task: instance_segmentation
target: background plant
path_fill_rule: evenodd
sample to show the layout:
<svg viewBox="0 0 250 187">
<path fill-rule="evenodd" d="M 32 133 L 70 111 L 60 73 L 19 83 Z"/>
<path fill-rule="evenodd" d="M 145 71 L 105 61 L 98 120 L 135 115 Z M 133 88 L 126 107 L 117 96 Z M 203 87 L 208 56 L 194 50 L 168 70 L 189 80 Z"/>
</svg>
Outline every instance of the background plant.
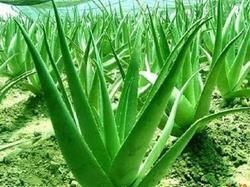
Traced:
<svg viewBox="0 0 250 187">
<path fill-rule="evenodd" d="M 182 70 L 174 89 L 172 93 L 171 99 L 167 108 L 166 116 L 162 120 L 161 125 L 164 125 L 173 103 L 181 87 L 192 74 L 207 63 L 210 69 L 207 75 L 197 74 L 184 93 L 180 102 L 175 122 L 176 122 L 173 133 L 177 135 L 182 134 L 184 129 L 186 129 L 196 120 L 203 116 L 208 114 L 211 106 L 213 92 L 218 88 L 220 91 L 224 99 L 239 97 L 249 97 L 248 94 L 249 90 L 246 88 L 241 89 L 243 80 L 246 80 L 249 70 L 248 63 L 244 63 L 247 56 L 247 48 L 249 44 L 248 35 L 249 34 L 248 25 L 245 21 L 244 17 L 238 18 L 238 27 L 241 23 L 241 29 L 237 27 L 238 32 L 234 31 L 236 27 L 232 24 L 231 37 L 226 37 L 226 31 L 228 30 L 230 21 L 233 15 L 229 15 L 223 28 L 222 20 L 224 19 L 223 15 L 223 2 L 219 0 L 216 6 L 209 4 L 204 6 L 200 5 L 200 11 L 194 9 L 190 12 L 186 11 L 182 3 L 177 6 L 177 11 L 179 14 L 173 20 L 168 30 L 173 30 L 175 34 L 171 37 L 171 31 L 169 34 L 171 39 L 174 38 L 178 38 L 178 33 L 182 33 L 186 31 L 185 24 L 191 23 L 199 17 L 208 16 L 199 13 L 208 10 L 213 10 L 210 16 L 216 15 L 215 25 L 213 27 L 214 21 L 212 20 L 204 25 L 197 35 L 196 39 L 189 47 Z M 150 71 L 144 73 L 144 77 L 153 84 L 158 75 Z M 158 34 L 160 36 L 161 31 L 151 22 L 152 28 L 152 32 L 155 32 L 154 35 Z M 161 43 L 156 40 L 163 40 L 170 37 L 155 37 L 155 45 Z M 164 62 L 160 50 L 157 50 L 162 61 Z M 240 9 L 241 11 L 244 4 L 244 2 L 242 2 Z M 246 32 L 242 31 L 246 26 Z M 235 6 L 232 11 L 235 11 Z M 222 32 L 225 35 L 222 37 Z M 229 79 L 232 82 L 229 84 Z"/>
</svg>

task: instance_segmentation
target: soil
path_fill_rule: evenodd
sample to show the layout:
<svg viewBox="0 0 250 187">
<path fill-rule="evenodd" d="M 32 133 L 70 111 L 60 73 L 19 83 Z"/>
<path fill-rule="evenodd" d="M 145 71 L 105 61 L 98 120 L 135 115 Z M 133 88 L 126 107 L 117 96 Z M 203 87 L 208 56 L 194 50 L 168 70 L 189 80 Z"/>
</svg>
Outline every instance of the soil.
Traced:
<svg viewBox="0 0 250 187">
<path fill-rule="evenodd" d="M 0 187 L 56 187 L 79 186 L 68 168 L 61 154 L 54 135 L 44 102 L 42 98 L 37 98 L 26 92 L 23 92 L 18 89 L 13 89 L 3 101 L 0 107 Z M 200 134 L 196 135 L 175 163 L 171 171 L 161 183 L 159 186 L 164 187 L 168 186 L 175 187 L 195 187 L 199 186 L 212 187 L 250 187 L 250 127 L 250 113 L 245 112 L 227 116 L 208 125 L 206 129 Z"/>
</svg>

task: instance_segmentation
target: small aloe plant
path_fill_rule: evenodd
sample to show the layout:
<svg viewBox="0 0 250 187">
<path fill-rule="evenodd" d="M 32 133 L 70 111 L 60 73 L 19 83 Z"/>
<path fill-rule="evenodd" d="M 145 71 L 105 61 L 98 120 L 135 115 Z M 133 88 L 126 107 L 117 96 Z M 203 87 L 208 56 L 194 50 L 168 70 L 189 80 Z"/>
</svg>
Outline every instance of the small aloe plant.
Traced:
<svg viewBox="0 0 250 187">
<path fill-rule="evenodd" d="M 242 0 L 240 4 L 236 5 L 231 3 L 228 3 L 232 6 L 229 9 L 225 6 L 223 10 L 221 5 L 226 5 L 219 0 L 217 22 L 216 30 L 209 32 L 210 37 L 204 38 L 205 45 L 206 51 L 205 53 L 209 60 L 212 65 L 213 65 L 216 59 L 221 52 L 223 48 L 230 39 L 241 33 L 242 36 L 235 44 L 231 46 L 227 55 L 224 60 L 220 73 L 220 77 L 217 81 L 216 85 L 221 93 L 222 96 L 225 101 L 230 101 L 237 97 L 250 97 L 250 89 L 242 87 L 244 80 L 246 80 L 248 75 L 250 71 L 249 52 L 250 40 L 249 41 L 250 31 L 249 18 L 246 16 L 245 7 L 248 3 L 244 0 Z M 213 52 L 211 57 L 211 55 L 212 46 L 215 46 Z M 230 14 L 225 14 L 227 10 Z"/>
<path fill-rule="evenodd" d="M 205 81 L 202 80 L 202 75 L 198 73 L 184 92 L 178 107 L 174 127 L 172 134 L 180 136 L 192 123 L 209 114 L 212 101 L 212 95 L 217 86 L 221 92 L 223 97 L 227 98 L 235 96 L 248 96 L 249 89 L 239 90 L 240 85 L 245 78 L 249 70 L 248 63 L 244 64 L 244 60 L 246 56 L 247 48 L 249 41 L 249 28 L 241 42 L 240 39 L 243 35 L 243 31 L 236 33 L 234 37 L 229 42 L 222 46 L 223 36 L 221 35 L 222 27 L 222 1 L 218 1 L 216 6 L 214 6 L 217 10 L 217 19 L 216 36 L 214 36 L 216 45 L 213 45 L 213 54 L 207 58 L 211 60 L 210 65 L 210 69 L 207 76 L 205 77 Z M 172 106 L 180 89 L 194 72 L 199 70 L 200 66 L 200 57 L 203 51 L 199 49 L 201 48 L 202 35 L 207 34 L 207 29 L 203 30 L 201 29 L 197 34 L 195 39 L 191 45 L 189 45 L 188 52 L 186 54 L 183 66 L 177 82 L 172 92 L 170 101 L 167 107 L 166 114 L 163 119 L 160 126 L 164 126 Z M 157 74 L 150 72 L 143 75 L 148 81 L 154 84 L 157 78 Z M 228 64 L 231 63 L 232 58 L 228 59 L 234 46 L 240 49 L 237 55 L 234 59 L 230 67 Z M 240 46 L 236 45 L 240 40 Z M 229 80 L 231 80 L 232 84 L 228 84 Z M 226 31 L 226 28 L 222 29 Z M 152 22 L 151 25 L 154 27 Z"/>
</svg>

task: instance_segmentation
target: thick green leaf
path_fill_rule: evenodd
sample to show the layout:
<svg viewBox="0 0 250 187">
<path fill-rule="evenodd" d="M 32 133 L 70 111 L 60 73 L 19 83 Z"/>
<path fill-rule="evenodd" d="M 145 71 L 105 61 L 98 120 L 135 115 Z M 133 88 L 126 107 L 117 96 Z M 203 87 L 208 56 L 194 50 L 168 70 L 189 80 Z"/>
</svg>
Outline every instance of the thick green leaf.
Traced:
<svg viewBox="0 0 250 187">
<path fill-rule="evenodd" d="M 244 80 L 247 79 L 248 74 L 249 76 L 250 70 L 250 61 L 246 63 L 243 67 L 241 71 L 241 73 L 239 77 L 239 79 L 234 88 L 234 90 L 236 90 L 240 88 L 241 87 Z M 249 81 L 249 78 L 248 79 Z"/>
<path fill-rule="evenodd" d="M 212 61 L 212 66 L 213 66 L 220 54 L 223 47 L 222 44 L 223 41 L 222 36 L 222 21 L 223 15 L 222 4 L 222 0 L 218 0 L 217 7 L 217 16 L 214 18 L 217 18 L 216 32 L 215 43 L 213 52 Z"/>
<path fill-rule="evenodd" d="M 140 115 L 134 127 L 129 134 L 122 146 L 113 162 L 111 167 L 110 176 L 116 185 L 119 186 L 130 185 L 136 177 L 140 166 L 145 154 L 149 144 L 165 110 L 167 104 L 171 93 L 174 87 L 179 72 L 182 66 L 184 58 L 188 48 L 196 34 L 203 24 L 207 22 L 207 20 L 202 20 L 204 21 L 198 22 L 194 30 L 190 34 L 190 35 L 180 51 L 176 60 L 170 70 L 168 74 L 162 84 L 158 85 L 159 87 L 154 95 L 152 99 Z M 122 167 L 124 160 L 126 160 L 126 166 Z"/>
<path fill-rule="evenodd" d="M 2 100 L 8 91 L 19 82 L 32 75 L 36 72 L 34 71 L 30 71 L 26 72 L 18 76 L 11 79 L 4 84 L 0 89 L 0 104 Z"/>
<path fill-rule="evenodd" d="M 87 95 L 88 93 L 89 95 L 90 87 L 92 87 L 91 82 L 93 72 L 91 70 L 90 56 L 90 52 L 92 40 L 91 36 L 89 36 L 89 38 L 87 42 L 87 44 L 84 55 L 82 62 L 80 65 L 78 76 L 79 76 L 81 82 L 84 89 Z M 95 24 L 93 31 L 95 30 L 96 26 Z"/>
<path fill-rule="evenodd" d="M 104 171 L 98 163 L 85 141 L 76 127 L 74 121 L 71 116 L 66 106 L 49 73 L 45 64 L 42 59 L 40 55 L 33 44 L 28 35 L 22 26 L 18 24 L 21 30 L 27 44 L 32 55 L 39 78 L 44 91 L 45 97 L 51 118 L 54 130 L 60 147 L 64 157 L 69 167 L 80 184 L 84 186 L 88 186 L 99 187 L 99 186 L 112 187 L 113 185 L 107 176 Z"/>
<path fill-rule="evenodd" d="M 196 120 L 208 114 L 210 107 L 212 97 L 212 93 L 216 85 L 217 78 L 219 74 L 224 62 L 225 62 L 225 58 L 227 53 L 234 43 L 239 39 L 242 34 L 242 32 L 239 34 L 229 42 L 227 46 L 226 46 L 218 57 L 210 71 L 206 81 L 205 85 L 198 103 L 197 104 L 196 112 L 195 114 L 195 118 Z"/>
<path fill-rule="evenodd" d="M 170 54 L 168 58 L 166 63 L 164 65 L 156 81 L 156 82 L 152 88 L 147 99 L 145 103 L 144 108 L 146 108 L 152 99 L 152 98 L 156 93 L 159 89 L 160 86 L 164 81 L 169 72 L 169 67 L 170 69 L 173 65 L 172 66 L 172 61 L 174 61 L 174 57 L 176 54 L 176 53 L 185 40 L 193 29 L 195 29 L 198 24 L 205 24 L 202 22 L 207 22 L 212 18 L 209 18 L 205 20 L 200 19 L 190 26 L 190 30 L 189 28 L 180 39 L 178 43 L 176 45 L 173 50 Z"/>
<path fill-rule="evenodd" d="M 135 52 L 131 55 L 131 59 L 129 67 L 127 71 L 121 96 L 116 114 L 116 122 L 118 126 L 119 132 L 120 141 L 123 142 L 132 128 L 135 123 L 136 119 L 137 109 L 138 97 L 137 93 L 138 91 L 139 69 L 139 65 L 140 61 L 139 56 L 138 50 L 139 51 L 138 45 L 136 45 L 134 51 Z"/>
<path fill-rule="evenodd" d="M 246 54 L 247 54 L 247 48 L 249 44 L 250 38 L 250 26 L 249 26 L 247 31 L 242 41 L 240 46 L 239 47 L 238 53 L 232 65 L 231 66 L 229 73 L 229 82 L 232 90 L 236 85 L 236 84 L 239 80 L 241 71 L 242 71 Z"/>
<path fill-rule="evenodd" d="M 234 16 L 236 12 L 238 7 L 235 6 L 231 11 L 227 17 L 227 18 L 224 25 L 222 29 L 222 35 L 223 43 L 225 42 L 228 31 L 229 30 L 231 25 L 232 25 L 233 21 L 233 16 Z"/>
<path fill-rule="evenodd" d="M 243 98 L 242 97 L 250 98 L 250 89 L 241 89 L 243 90 L 233 91 L 228 94 L 224 96 L 226 100 L 229 100 L 233 98 L 239 97 Z"/>
<path fill-rule="evenodd" d="M 229 79 L 228 70 L 227 72 L 228 68 L 226 67 L 226 65 L 227 67 L 226 62 L 224 62 L 221 68 L 220 75 L 220 76 L 217 80 L 217 86 L 219 90 L 223 96 L 228 93 L 231 89 L 230 87 L 232 86 L 229 84 Z"/>
<path fill-rule="evenodd" d="M 150 20 L 150 24 L 154 41 L 156 53 L 157 60 L 159 68 L 163 68 L 162 67 L 164 64 L 165 63 L 162 56 L 161 51 L 160 45 L 159 42 L 157 35 L 156 29 L 154 24 L 152 16 L 150 11 L 148 7 L 149 16 Z"/>
<path fill-rule="evenodd" d="M 167 36 L 165 33 L 164 28 L 163 30 L 163 26 L 161 22 L 159 22 L 159 33 L 160 39 L 159 43 L 160 47 L 163 60 L 163 62 L 167 62 L 166 61 L 168 57 L 171 52 L 170 47 L 168 43 Z"/>
<path fill-rule="evenodd" d="M 109 97 L 106 85 L 103 68 L 99 52 L 97 48 L 97 45 L 95 40 L 94 40 L 92 32 L 90 32 L 92 39 L 95 53 L 97 60 L 95 61 L 96 63 L 97 72 L 99 77 L 100 83 L 100 88 L 102 97 L 103 111 L 103 122 L 105 142 L 108 151 L 111 158 L 112 159 L 114 158 L 120 147 L 120 143 L 116 124 L 114 114 L 112 110 L 111 102 Z"/>
<path fill-rule="evenodd" d="M 101 138 L 100 132 L 98 130 L 97 124 L 96 122 L 90 106 L 88 100 L 81 83 L 76 71 L 66 40 L 58 12 L 54 3 L 52 0 L 55 13 L 56 20 L 59 38 L 61 50 L 62 55 L 66 74 L 73 102 L 73 104 L 76 114 L 81 132 L 83 136 L 99 163 L 104 169 L 106 172 L 110 166 L 110 158 L 104 143 Z"/>
<path fill-rule="evenodd" d="M 66 90 L 65 88 L 62 80 L 60 74 L 53 57 L 51 52 L 47 38 L 47 36 L 44 26 L 43 28 L 44 38 L 45 44 L 49 59 L 51 63 L 53 70 L 55 73 L 57 82 L 59 83 L 59 87 L 60 89 L 65 103 L 73 118 L 74 115 L 74 112 L 72 106 L 68 97 L 67 96 Z"/>
<path fill-rule="evenodd" d="M 197 131 L 204 128 L 204 126 L 208 125 L 209 122 L 215 119 L 223 116 L 229 114 L 237 112 L 248 111 L 250 110 L 250 106 L 246 108 L 230 109 L 214 114 L 206 116 L 198 120 L 193 124 L 189 127 L 189 128 L 177 141 L 159 160 L 145 177 L 142 182 L 137 186 L 140 187 L 149 187 L 156 186 L 159 182 L 167 173 L 177 158 L 181 153 L 192 138 Z"/>
<path fill-rule="evenodd" d="M 118 56 L 112 44 L 112 42 L 110 38 L 109 37 L 109 41 L 112 52 L 117 64 L 118 68 L 123 79 L 125 79 L 125 73 L 121 64 L 121 61 Z"/>
<path fill-rule="evenodd" d="M 191 47 L 190 45 L 189 51 L 186 55 L 185 61 L 183 66 L 182 73 L 182 83 L 184 83 L 189 79 L 193 72 L 193 63 L 195 63 L 191 61 Z M 191 82 L 191 83 L 185 91 L 184 94 L 186 98 L 191 102 L 189 103 L 194 103 L 195 101 L 195 92 L 193 82 Z"/>
<path fill-rule="evenodd" d="M 167 121 L 163 129 L 159 138 L 155 144 L 147 157 L 144 162 L 141 168 L 137 177 L 137 179 L 134 185 L 139 184 L 144 176 L 148 173 L 160 155 L 164 148 L 166 143 L 169 138 L 173 128 L 175 122 L 175 118 L 177 111 L 178 105 L 185 90 L 191 82 L 198 72 L 196 72 L 189 78 L 180 91 L 176 97 Z"/>
</svg>

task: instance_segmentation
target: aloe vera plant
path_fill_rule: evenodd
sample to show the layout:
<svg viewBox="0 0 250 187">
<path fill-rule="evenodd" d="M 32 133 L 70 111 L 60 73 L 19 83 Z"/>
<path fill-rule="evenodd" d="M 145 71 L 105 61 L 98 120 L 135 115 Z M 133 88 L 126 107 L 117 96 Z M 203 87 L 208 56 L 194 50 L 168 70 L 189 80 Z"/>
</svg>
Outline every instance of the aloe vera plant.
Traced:
<svg viewBox="0 0 250 187">
<path fill-rule="evenodd" d="M 78 70 L 74 63 L 65 34 L 58 12 L 52 0 L 55 13 L 58 35 L 67 82 L 69 86 L 70 96 L 60 93 L 40 53 L 36 48 L 27 32 L 21 24 L 17 23 L 26 42 L 31 55 L 44 92 L 54 130 L 63 155 L 69 167 L 78 181 L 82 186 L 105 187 L 119 186 L 149 187 L 154 186 L 165 176 L 169 169 L 196 132 L 214 118 L 237 111 L 249 110 L 249 108 L 233 109 L 210 115 L 197 113 L 197 119 L 189 126 L 185 132 L 169 150 L 159 157 L 173 128 L 179 102 L 183 94 L 197 73 L 193 73 L 180 90 L 174 101 L 168 120 L 159 140 L 154 144 L 153 149 L 149 150 L 149 146 L 160 121 L 171 98 L 171 93 L 175 87 L 186 56 L 189 51 L 191 45 L 200 29 L 207 23 L 210 19 L 199 19 L 192 25 L 166 59 L 166 63 L 162 64 L 159 75 L 152 87 L 144 104 L 138 108 L 139 98 L 138 92 L 139 86 L 140 55 L 142 51 L 140 33 L 133 35 L 134 42 L 129 44 L 128 52 L 131 56 L 128 67 L 124 74 L 124 82 L 117 110 L 114 113 L 107 86 L 107 77 L 102 60 L 104 54 L 98 48 L 99 41 L 95 39 L 93 29 L 88 29 L 88 42 L 84 57 L 84 63 L 80 65 L 81 71 Z M 220 64 L 229 48 L 239 36 L 237 36 L 224 50 L 215 64 Z M 214 85 L 207 84 L 202 95 L 209 95 Z M 90 73 L 86 74 L 90 69 L 93 74 L 92 81 L 85 80 Z M 93 54 L 91 67 L 89 70 L 89 56 Z M 212 72 L 208 82 L 213 83 Z M 48 45 L 46 45 L 49 53 L 52 53 Z M 111 52 L 115 55 L 116 51 L 111 48 Z M 93 52 L 89 53 L 91 45 Z M 53 55 L 49 56 L 53 62 Z M 119 60 L 116 55 L 116 64 Z M 205 105 L 210 102 L 206 100 Z M 146 155 L 148 150 L 150 154 Z M 120 73 L 122 68 L 120 65 Z"/>
<path fill-rule="evenodd" d="M 228 54 L 225 58 L 225 62 L 221 70 L 220 78 L 217 82 L 217 86 L 224 100 L 229 101 L 237 97 L 249 97 L 249 89 L 242 87 L 243 81 L 247 79 L 247 75 L 249 74 L 249 62 L 247 57 L 249 49 L 249 22 L 244 10 L 246 5 L 246 1 L 242 0 L 241 3 L 236 6 L 235 4 L 231 4 L 231 7 L 222 9 L 222 7 L 218 15 L 217 30 L 213 32 L 210 32 L 210 39 L 206 37 L 204 41 L 207 43 L 206 39 L 210 40 L 212 44 L 204 46 L 207 48 L 206 55 L 210 59 L 210 63 L 213 63 L 224 46 L 226 45 L 227 41 L 231 39 L 244 30 L 244 34 L 241 36 L 241 40 L 232 46 Z M 214 54 L 211 58 L 210 50 L 213 45 L 217 46 L 214 50 Z M 229 12 L 225 17 L 224 15 L 226 11 Z M 215 38 L 214 42 L 211 38 Z"/>
<path fill-rule="evenodd" d="M 231 63 L 232 59 L 231 54 L 232 49 L 237 48 L 243 33 L 243 32 L 236 33 L 231 39 L 230 41 L 222 43 L 223 38 L 220 34 L 222 30 L 222 8 L 223 2 L 219 0 L 216 6 L 218 16 L 216 21 L 217 25 L 215 33 L 217 34 L 214 38 L 215 45 L 212 45 L 214 48 L 211 55 L 203 49 L 200 50 L 201 42 L 208 33 L 210 31 L 203 28 L 199 32 L 196 38 L 190 46 L 186 55 L 185 61 L 181 71 L 182 71 L 171 95 L 171 98 L 167 108 L 166 114 L 161 122 L 160 126 L 164 126 L 168 115 L 181 87 L 194 72 L 200 69 L 200 64 L 201 58 L 198 57 L 204 52 L 206 57 L 208 56 L 210 68 L 207 76 L 202 80 L 202 74 L 197 74 L 185 91 L 179 104 L 174 127 L 172 134 L 176 135 L 180 135 L 195 121 L 204 116 L 209 114 L 209 110 L 211 105 L 213 92 L 217 86 L 221 92 L 224 87 L 224 92 L 222 92 L 223 97 L 228 98 L 233 95 L 239 94 L 238 96 L 243 95 L 247 96 L 248 89 L 244 90 L 237 90 L 236 83 L 237 82 L 238 89 L 241 84 L 239 80 L 242 82 L 246 77 L 247 73 L 246 67 L 249 66 L 244 64 L 248 42 L 248 32 L 245 34 L 244 39 L 239 46 L 240 49 L 236 58 L 226 73 L 224 67 L 229 67 L 228 63 Z M 147 80 L 153 84 L 154 84 L 158 74 L 154 74 L 152 71 L 143 75 Z M 225 79 L 230 79 L 236 82 L 230 85 L 233 87 L 225 87 L 229 84 L 225 84 Z M 193 19 L 188 17 L 188 15 L 184 15 L 180 22 L 182 22 L 186 19 Z M 205 25 L 209 25 L 211 21 Z M 172 25 L 174 28 L 178 26 Z M 226 90 L 228 94 L 224 94 Z M 182 34 L 182 31 L 178 32 Z M 152 23 L 150 24 L 154 27 Z M 234 72 L 234 75 L 231 73 Z"/>
<path fill-rule="evenodd" d="M 7 91 L 17 84 L 21 85 L 23 90 L 30 91 L 36 95 L 42 95 L 41 86 L 37 76 L 35 73 L 27 73 L 30 72 L 34 72 L 34 67 L 31 56 L 24 41 L 21 36 L 20 32 L 14 23 L 14 19 L 10 17 L 7 21 L 3 23 L 2 32 L 6 37 L 1 38 L 1 46 L 2 50 L 1 53 L 0 72 L 0 76 L 9 79 L 0 89 L 4 91 L 1 92 L 1 99 L 7 92 Z M 43 32 L 37 27 L 40 27 L 38 20 L 31 20 L 27 18 L 19 19 L 24 20 L 24 24 L 28 26 L 29 30 L 28 32 L 30 36 L 36 44 L 36 48 L 40 51 L 45 62 L 46 61 L 51 73 L 54 78 L 54 71 L 52 65 L 51 67 L 49 56 L 48 58 L 45 42 L 41 36 Z M 49 17 L 41 21 L 46 25 L 45 28 L 49 34 L 47 38 L 51 41 L 52 45 L 52 54 L 55 59 L 56 66 L 58 67 L 59 71 L 62 71 L 60 64 L 61 54 L 59 54 L 58 45 L 58 37 L 54 34 L 52 25 L 52 21 Z M 67 32 L 71 33 L 71 30 Z M 22 17 L 24 15 L 19 15 Z"/>
</svg>

